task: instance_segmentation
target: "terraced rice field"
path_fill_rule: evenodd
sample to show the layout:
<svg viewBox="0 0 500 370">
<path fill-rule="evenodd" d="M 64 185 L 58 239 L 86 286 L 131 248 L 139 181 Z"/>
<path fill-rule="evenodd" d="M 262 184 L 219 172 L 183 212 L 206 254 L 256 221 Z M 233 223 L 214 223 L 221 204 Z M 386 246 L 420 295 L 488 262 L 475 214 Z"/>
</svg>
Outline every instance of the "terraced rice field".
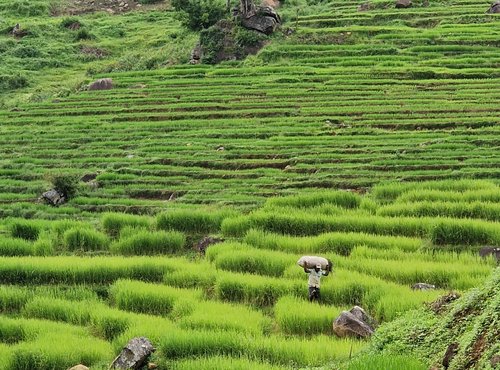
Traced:
<svg viewBox="0 0 500 370">
<path fill-rule="evenodd" d="M 1 369 L 61 369 L 82 361 L 93 369 L 105 369 L 120 349 L 132 336 L 149 337 L 158 349 L 153 360 L 165 369 L 193 369 L 197 367 L 220 369 L 285 369 L 319 366 L 337 368 L 366 345 L 366 341 L 336 338 L 332 331 L 332 321 L 341 311 L 356 305 L 362 305 L 382 324 L 451 290 L 461 292 L 482 284 L 490 275 L 497 262 L 492 258 L 481 258 L 476 252 L 482 244 L 500 246 L 499 212 L 463 214 L 455 210 L 457 196 L 470 199 L 459 203 L 464 209 L 498 205 L 500 190 L 495 183 L 484 181 L 444 181 L 440 182 L 396 184 L 376 187 L 368 197 L 338 190 L 270 199 L 260 208 L 247 215 L 229 210 L 210 211 L 170 210 L 155 217 L 105 213 L 96 221 L 6 219 L 2 224 L 5 233 L 0 239 L 0 312 Z M 336 269 L 330 276 L 323 278 L 321 304 L 307 302 L 306 275 L 295 263 L 303 254 L 322 255 L 332 260 Z M 426 201 L 414 197 L 447 199 L 434 203 L 440 213 L 417 212 L 410 217 L 396 209 L 416 209 Z M 205 255 L 196 253 L 193 247 L 205 235 L 219 235 L 227 240 L 208 248 Z M 402 358 L 383 359 L 389 363 L 416 364 L 417 368 L 425 368 L 425 359 Z M 409 288 L 418 281 L 436 284 L 436 291 L 415 291 Z M 414 189 L 428 189 L 418 193 Z"/>
<path fill-rule="evenodd" d="M 497 15 L 486 15 L 484 4 L 476 1 L 418 4 L 412 9 L 394 9 L 390 2 L 375 2 L 371 11 L 356 12 L 357 2 L 333 2 L 320 6 L 321 13 L 301 16 L 285 25 L 295 31 L 289 36 L 279 36 L 256 56 L 251 57 L 241 65 L 228 63 L 220 66 L 176 66 L 162 70 L 103 74 L 96 77 L 112 77 L 117 85 L 112 91 L 74 93 L 68 97 L 0 112 L 1 128 L 1 160 L 0 187 L 5 215 L 22 216 L 50 212 L 31 203 L 47 186 L 43 179 L 44 174 L 54 169 L 80 174 L 97 173 L 97 181 L 67 207 L 56 210 L 59 215 L 77 215 L 87 211 L 125 211 L 139 213 L 154 213 L 171 204 L 229 204 L 249 208 L 270 196 L 293 193 L 301 189 L 338 188 L 363 190 L 382 181 L 415 181 L 457 178 L 498 179 L 500 159 L 498 153 L 500 76 L 498 70 L 499 23 Z"/>
<path fill-rule="evenodd" d="M 147 335 L 158 349 L 153 359 L 163 369 L 291 369 L 310 367 L 349 368 L 348 360 L 364 349 L 367 342 L 333 336 L 331 322 L 343 310 L 360 304 L 382 324 L 451 290 L 462 292 L 485 282 L 496 265 L 496 260 L 477 256 L 481 246 L 500 246 L 499 55 L 499 16 L 486 14 L 482 1 L 443 2 L 418 2 L 410 9 L 394 9 L 392 2 L 376 1 L 366 13 L 355 10 L 360 3 L 331 1 L 302 8 L 284 4 L 285 27 L 292 31 L 276 36 L 259 54 L 241 62 L 228 62 L 218 66 L 179 65 L 160 70 L 105 73 L 96 77 L 113 77 L 115 89 L 107 91 L 81 91 L 49 101 L 23 104 L 0 112 L 0 370 L 63 369 L 82 362 L 94 369 L 105 369 L 130 337 Z M 44 177 L 54 170 L 86 177 L 78 196 L 56 209 L 36 201 L 49 186 Z M 322 280 L 322 304 L 308 303 L 306 275 L 295 263 L 302 254 L 328 256 L 335 264 L 335 272 Z M 379 360 L 396 368 L 427 369 L 426 359 L 411 359 L 404 356 Z M 209 247 L 203 256 L 192 247 L 206 235 L 223 237 L 226 241 Z M 419 282 L 434 283 L 438 289 L 427 292 L 412 291 L 410 285 Z"/>
</svg>

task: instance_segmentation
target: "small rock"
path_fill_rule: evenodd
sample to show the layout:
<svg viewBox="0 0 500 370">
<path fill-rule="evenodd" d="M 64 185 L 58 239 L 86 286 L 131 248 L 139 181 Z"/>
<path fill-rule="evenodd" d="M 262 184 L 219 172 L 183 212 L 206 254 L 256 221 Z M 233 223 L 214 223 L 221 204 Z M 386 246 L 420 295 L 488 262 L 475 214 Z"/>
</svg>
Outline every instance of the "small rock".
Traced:
<svg viewBox="0 0 500 370">
<path fill-rule="evenodd" d="M 152 344 L 147 338 L 143 337 L 134 338 L 129 341 L 120 354 L 113 362 L 110 368 L 112 369 L 133 370 L 137 370 L 146 364 L 147 360 L 151 354 L 155 352 L 155 349 Z"/>
<path fill-rule="evenodd" d="M 410 0 L 396 0 L 395 7 L 398 8 L 410 8 L 412 5 L 412 1 Z"/>
<path fill-rule="evenodd" d="M 215 150 L 220 151 L 225 151 L 225 147 L 224 146 L 220 146 Z"/>
<path fill-rule="evenodd" d="M 156 363 L 150 362 L 147 367 L 148 369 L 149 370 L 157 369 L 158 367 L 158 365 Z"/>
<path fill-rule="evenodd" d="M 77 365 L 69 369 L 70 370 L 90 370 L 89 368 L 81 364 L 80 364 L 78 365 Z"/>
<path fill-rule="evenodd" d="M 436 288 L 435 285 L 424 283 L 416 283 L 411 287 L 413 291 L 414 290 L 420 290 L 424 291 L 428 290 L 432 290 Z"/>
<path fill-rule="evenodd" d="M 88 90 L 109 90 L 113 88 L 113 80 L 110 78 L 104 78 L 95 81 L 89 85 Z"/>
</svg>

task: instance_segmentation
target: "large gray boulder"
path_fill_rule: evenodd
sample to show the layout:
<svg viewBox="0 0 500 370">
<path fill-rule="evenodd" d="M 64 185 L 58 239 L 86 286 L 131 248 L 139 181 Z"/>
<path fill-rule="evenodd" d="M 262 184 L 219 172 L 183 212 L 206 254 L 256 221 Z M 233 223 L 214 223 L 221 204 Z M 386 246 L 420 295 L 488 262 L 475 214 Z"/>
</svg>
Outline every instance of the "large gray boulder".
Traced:
<svg viewBox="0 0 500 370">
<path fill-rule="evenodd" d="M 369 325 L 361 320 L 352 313 L 348 311 L 343 311 L 339 316 L 333 323 L 333 330 L 336 335 L 342 338 L 349 337 L 368 338 L 374 333 L 374 329 Z"/>
<path fill-rule="evenodd" d="M 492 4 L 486 13 L 491 14 L 493 14 L 500 13 L 500 0 L 498 0 L 493 3 Z"/>
<path fill-rule="evenodd" d="M 267 6 L 263 6 L 258 8 L 255 13 L 248 17 L 243 16 L 241 20 L 241 25 L 245 28 L 258 31 L 267 35 L 272 34 L 281 23 L 281 18 L 272 7 Z"/>
<path fill-rule="evenodd" d="M 104 79 L 99 79 L 95 81 L 89 85 L 88 90 L 92 91 L 93 90 L 109 90 L 113 88 L 113 80 L 110 78 L 102 78 Z"/>
<path fill-rule="evenodd" d="M 134 338 L 129 341 L 120 354 L 113 362 L 110 368 L 115 369 L 130 370 L 128 369 L 136 370 L 147 364 L 148 357 L 155 351 L 155 349 L 152 344 L 147 338 L 143 337 Z"/>
<path fill-rule="evenodd" d="M 373 329 L 377 326 L 375 319 L 370 316 L 364 309 L 358 306 L 354 306 L 349 312 L 355 316 L 358 319 L 363 322 L 367 324 Z"/>
<path fill-rule="evenodd" d="M 55 189 L 52 189 L 42 194 L 41 199 L 45 201 L 48 204 L 56 207 L 66 202 L 66 197 Z"/>
</svg>

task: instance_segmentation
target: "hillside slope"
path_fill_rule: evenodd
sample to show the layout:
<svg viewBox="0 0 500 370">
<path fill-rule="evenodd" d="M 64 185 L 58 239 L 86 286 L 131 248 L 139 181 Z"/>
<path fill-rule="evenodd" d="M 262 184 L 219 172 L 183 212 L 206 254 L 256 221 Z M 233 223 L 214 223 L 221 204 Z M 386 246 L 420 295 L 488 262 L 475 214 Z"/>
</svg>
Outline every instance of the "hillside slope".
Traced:
<svg viewBox="0 0 500 370">
<path fill-rule="evenodd" d="M 500 365 L 500 269 L 497 268 L 490 279 L 482 286 L 470 291 L 453 303 L 442 306 L 436 302 L 428 307 L 420 309 L 418 313 L 412 312 L 380 328 L 376 335 L 371 347 L 371 353 L 379 353 L 388 354 L 392 353 L 412 355 L 424 361 L 434 369 L 444 369 L 443 360 L 448 347 L 453 344 L 457 345 L 454 356 L 450 356 L 447 363 L 450 370 L 478 369 L 498 369 Z"/>
</svg>

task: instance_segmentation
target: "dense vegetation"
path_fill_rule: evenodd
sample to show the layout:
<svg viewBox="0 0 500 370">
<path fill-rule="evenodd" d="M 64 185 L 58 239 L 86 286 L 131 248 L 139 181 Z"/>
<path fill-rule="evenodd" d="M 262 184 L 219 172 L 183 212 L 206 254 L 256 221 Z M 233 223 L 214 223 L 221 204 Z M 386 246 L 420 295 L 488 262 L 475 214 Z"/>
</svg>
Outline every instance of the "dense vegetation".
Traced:
<svg viewBox="0 0 500 370">
<path fill-rule="evenodd" d="M 487 367 L 498 348 L 498 269 L 494 257 L 480 258 L 477 252 L 485 245 L 500 247 L 499 130 L 498 15 L 487 15 L 482 1 L 436 2 L 416 1 L 411 9 L 395 9 L 391 1 L 372 1 L 367 11 L 357 11 L 358 2 L 287 0 L 280 9 L 285 25 L 256 56 L 215 66 L 186 64 L 199 35 L 182 27 L 186 14 L 180 17 L 164 2 L 141 1 L 145 5 L 128 12 L 77 12 L 68 1 L 0 0 L 0 251 L 0 370 L 64 369 L 81 362 L 96 370 L 105 369 L 130 337 L 147 335 L 158 349 L 153 359 L 163 369 L 288 369 L 310 367 L 361 369 L 426 369 L 438 363 L 450 340 L 461 343 L 453 368 Z M 336 338 L 331 331 L 332 319 L 353 305 L 361 305 L 382 324 L 372 342 Z M 322 281 L 322 304 L 308 303 L 306 275 L 295 263 L 304 254 L 322 255 L 334 261 L 334 273 Z M 466 296 L 438 316 L 424 306 L 452 290 Z M 41 193 L 53 186 L 71 196 L 67 204 L 54 208 L 37 200 Z M 87 91 L 86 84 L 99 77 L 113 78 L 113 90 Z M 200 253 L 193 248 L 207 234 L 226 239 Z M 412 283 L 433 283 L 437 289 L 425 292 L 411 290 Z M 489 344 L 470 362 L 478 339 Z M 21 24 L 22 37 L 10 33 L 16 23 Z M 455 324 L 442 326 L 470 308 Z"/>
</svg>

